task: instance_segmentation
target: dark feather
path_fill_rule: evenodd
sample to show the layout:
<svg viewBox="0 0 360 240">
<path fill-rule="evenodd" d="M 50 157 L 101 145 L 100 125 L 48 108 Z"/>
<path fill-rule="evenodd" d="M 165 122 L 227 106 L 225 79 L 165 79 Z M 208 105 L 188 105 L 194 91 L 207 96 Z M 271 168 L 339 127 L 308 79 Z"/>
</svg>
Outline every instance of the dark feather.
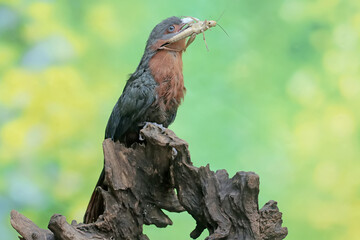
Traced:
<svg viewBox="0 0 360 240">
<path fill-rule="evenodd" d="M 126 85 L 122 94 L 114 107 L 108 122 L 105 133 L 105 138 L 112 138 L 114 141 L 121 140 L 122 136 L 129 130 L 136 130 L 142 122 L 147 121 L 144 119 L 146 110 L 154 103 L 155 99 L 155 91 L 156 83 L 152 76 L 148 72 L 144 72 L 142 75 L 135 79 L 131 79 L 127 85 Z"/>
</svg>

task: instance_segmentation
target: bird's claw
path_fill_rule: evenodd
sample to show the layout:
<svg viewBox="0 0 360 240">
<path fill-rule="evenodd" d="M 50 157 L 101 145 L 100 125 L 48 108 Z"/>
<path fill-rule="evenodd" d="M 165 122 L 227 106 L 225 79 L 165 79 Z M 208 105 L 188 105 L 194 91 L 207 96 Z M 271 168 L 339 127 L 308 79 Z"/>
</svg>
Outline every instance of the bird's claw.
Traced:
<svg viewBox="0 0 360 240">
<path fill-rule="evenodd" d="M 172 155 L 173 159 L 175 159 L 178 153 L 176 149 L 173 147 L 172 150 Z"/>
<path fill-rule="evenodd" d="M 160 128 L 162 133 L 164 133 L 166 129 L 163 125 L 164 124 L 153 123 L 154 125 Z"/>
</svg>

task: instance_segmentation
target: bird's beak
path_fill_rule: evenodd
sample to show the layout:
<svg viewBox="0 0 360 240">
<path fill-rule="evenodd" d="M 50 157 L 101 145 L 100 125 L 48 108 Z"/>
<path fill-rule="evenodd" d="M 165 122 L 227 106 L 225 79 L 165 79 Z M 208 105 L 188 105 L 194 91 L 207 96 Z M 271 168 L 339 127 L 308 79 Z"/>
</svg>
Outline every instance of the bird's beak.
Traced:
<svg viewBox="0 0 360 240">
<path fill-rule="evenodd" d="M 171 36 L 170 38 L 166 39 L 166 43 L 164 45 L 168 44 L 173 43 L 186 38 L 190 36 L 193 33 L 190 31 L 184 31 L 190 27 L 189 24 L 199 20 L 196 18 L 190 17 L 186 17 L 181 19 L 182 22 L 178 31 Z"/>
<path fill-rule="evenodd" d="M 181 32 L 189 27 L 189 25 L 187 24 L 192 23 L 196 21 L 199 21 L 199 19 L 192 17 L 186 17 L 181 19 L 182 22 L 181 27 L 179 32 Z"/>
</svg>

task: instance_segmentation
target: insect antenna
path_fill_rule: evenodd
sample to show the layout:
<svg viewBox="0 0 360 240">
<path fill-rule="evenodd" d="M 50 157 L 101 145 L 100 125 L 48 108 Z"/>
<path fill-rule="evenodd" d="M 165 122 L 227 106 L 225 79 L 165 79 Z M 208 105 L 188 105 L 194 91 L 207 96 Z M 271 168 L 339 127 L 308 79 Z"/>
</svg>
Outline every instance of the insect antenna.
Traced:
<svg viewBox="0 0 360 240">
<path fill-rule="evenodd" d="M 228 37 L 230 37 L 223 27 L 218 23 L 217 24 L 224 32 Z"/>
<path fill-rule="evenodd" d="M 224 14 L 226 10 L 225 8 L 219 17 L 216 21 L 217 22 L 221 19 Z"/>
</svg>

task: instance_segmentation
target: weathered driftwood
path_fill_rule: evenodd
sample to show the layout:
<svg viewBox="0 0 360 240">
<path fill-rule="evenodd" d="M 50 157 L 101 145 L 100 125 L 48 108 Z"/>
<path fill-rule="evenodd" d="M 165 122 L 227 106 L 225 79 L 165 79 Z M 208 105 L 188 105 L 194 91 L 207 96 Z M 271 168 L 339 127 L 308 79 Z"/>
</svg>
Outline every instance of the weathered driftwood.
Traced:
<svg viewBox="0 0 360 240">
<path fill-rule="evenodd" d="M 105 159 L 105 188 L 98 188 L 104 200 L 104 213 L 93 223 L 88 224 L 76 223 L 68 224 L 63 216 L 54 214 L 49 223 L 48 230 L 41 229 L 28 219 L 14 210 L 11 213 L 11 224 L 25 240 L 46 240 L 63 239 L 67 240 L 104 239 L 149 239 L 143 232 L 143 224 L 153 224 L 159 227 L 165 227 L 172 224 L 171 220 L 161 209 L 176 212 L 187 211 L 196 221 L 197 225 L 194 231 L 190 234 L 193 239 L 199 237 L 203 230 L 208 229 L 209 233 L 208 239 L 267 239 L 271 240 L 284 239 L 288 229 L 281 227 L 282 222 L 281 215 L 274 201 L 269 201 L 260 211 L 258 207 L 259 176 L 252 172 L 238 172 L 230 180 L 227 173 L 224 169 L 216 172 L 210 171 L 209 166 L 197 168 L 192 165 L 186 142 L 178 138 L 171 130 L 162 128 L 153 124 L 147 124 L 140 133 L 145 140 L 144 144 L 134 144 L 130 149 L 121 144 L 112 142 L 109 138 L 103 144 Z"/>
</svg>

